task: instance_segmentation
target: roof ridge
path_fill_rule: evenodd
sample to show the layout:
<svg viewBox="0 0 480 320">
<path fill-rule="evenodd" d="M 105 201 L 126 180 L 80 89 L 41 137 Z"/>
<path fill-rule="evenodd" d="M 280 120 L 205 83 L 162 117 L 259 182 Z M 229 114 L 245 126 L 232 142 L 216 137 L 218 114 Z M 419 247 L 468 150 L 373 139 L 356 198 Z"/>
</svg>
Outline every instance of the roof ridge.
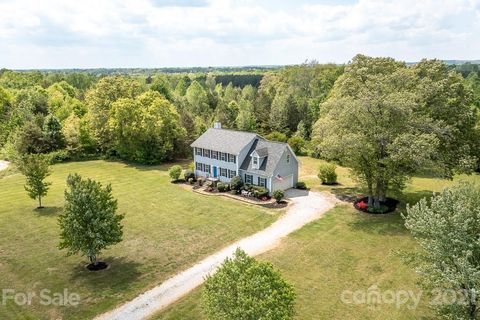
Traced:
<svg viewBox="0 0 480 320">
<path fill-rule="evenodd" d="M 288 143 L 284 142 L 269 140 L 265 138 L 262 138 L 263 140 L 270 143 L 274 143 L 284 145 L 288 145 Z"/>
<path fill-rule="evenodd" d="M 253 135 L 260 136 L 256 133 L 247 131 L 231 129 L 229 128 L 214 128 L 212 127 L 208 129 L 218 130 L 221 130 L 234 132 L 241 133 L 251 134 Z"/>
</svg>

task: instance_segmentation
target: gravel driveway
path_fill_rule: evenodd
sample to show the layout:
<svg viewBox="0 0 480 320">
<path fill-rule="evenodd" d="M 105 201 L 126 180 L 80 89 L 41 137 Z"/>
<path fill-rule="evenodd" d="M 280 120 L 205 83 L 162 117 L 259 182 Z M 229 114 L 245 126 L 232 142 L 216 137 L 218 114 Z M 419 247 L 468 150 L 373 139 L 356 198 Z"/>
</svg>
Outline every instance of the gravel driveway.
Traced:
<svg viewBox="0 0 480 320">
<path fill-rule="evenodd" d="M 4 160 L 0 160 L 0 171 L 4 170 L 5 169 L 9 166 L 9 162 Z"/>
<path fill-rule="evenodd" d="M 311 222 L 319 218 L 330 209 L 334 207 L 337 200 L 329 194 L 290 189 L 285 193 L 291 202 L 286 214 L 267 228 L 246 238 L 242 239 L 212 255 L 190 268 L 174 276 L 158 286 L 140 295 L 131 301 L 124 304 L 111 311 L 96 317 L 97 320 L 128 320 L 145 319 L 174 302 L 204 282 L 204 277 L 216 270 L 227 257 L 231 257 L 236 249 L 240 247 L 250 255 L 258 255 L 275 247 L 283 237 Z"/>
</svg>

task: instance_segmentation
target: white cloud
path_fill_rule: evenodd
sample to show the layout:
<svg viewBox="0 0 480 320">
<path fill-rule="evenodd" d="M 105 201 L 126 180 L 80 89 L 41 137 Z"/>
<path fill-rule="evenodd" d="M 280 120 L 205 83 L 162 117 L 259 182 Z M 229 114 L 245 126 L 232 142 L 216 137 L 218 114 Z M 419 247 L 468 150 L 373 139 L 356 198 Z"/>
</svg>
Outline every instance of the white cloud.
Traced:
<svg viewBox="0 0 480 320">
<path fill-rule="evenodd" d="M 247 0 L 238 1 L 226 0 L 186 0 L 179 2 L 168 0 L 42 0 L 16 0 L 12 1 L 0 1 L 0 67 L 20 68 L 45 67 L 150 67 L 208 65 L 284 64 L 301 62 L 307 58 L 314 58 L 323 62 L 345 62 L 357 53 L 392 56 L 396 58 L 411 61 L 426 57 L 453 59 L 479 59 L 480 44 L 477 39 L 480 29 L 480 0 L 401 0 L 361 0 L 357 2 L 342 1 L 340 6 L 327 1 L 321 4 L 299 1 L 296 7 L 284 5 L 261 5 L 261 1 Z"/>
</svg>

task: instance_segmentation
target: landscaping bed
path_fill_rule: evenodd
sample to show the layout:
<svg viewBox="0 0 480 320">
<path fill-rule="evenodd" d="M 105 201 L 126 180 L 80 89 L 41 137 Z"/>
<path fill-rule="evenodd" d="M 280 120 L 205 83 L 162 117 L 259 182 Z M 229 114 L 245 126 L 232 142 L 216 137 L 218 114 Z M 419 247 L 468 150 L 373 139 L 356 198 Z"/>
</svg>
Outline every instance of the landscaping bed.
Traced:
<svg viewBox="0 0 480 320">
<path fill-rule="evenodd" d="M 380 202 L 380 208 L 373 208 L 373 206 L 369 207 L 368 204 L 368 197 L 364 197 L 357 200 L 353 203 L 353 205 L 357 210 L 368 213 L 375 214 L 385 214 L 390 213 L 396 210 L 396 208 L 399 202 L 398 200 L 392 198 L 388 198 L 384 201 Z"/>
</svg>

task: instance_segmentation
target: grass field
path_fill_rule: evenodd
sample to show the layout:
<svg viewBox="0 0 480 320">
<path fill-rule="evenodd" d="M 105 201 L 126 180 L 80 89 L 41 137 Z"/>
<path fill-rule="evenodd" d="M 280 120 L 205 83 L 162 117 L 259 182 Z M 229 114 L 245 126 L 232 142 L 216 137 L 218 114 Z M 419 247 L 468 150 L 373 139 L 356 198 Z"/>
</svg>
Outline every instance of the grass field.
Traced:
<svg viewBox="0 0 480 320">
<path fill-rule="evenodd" d="M 295 287 L 297 295 L 297 320 L 324 319 L 429 319 L 433 316 L 428 306 L 429 298 L 425 293 L 417 308 L 411 309 L 406 304 L 398 308 L 393 304 L 344 304 L 341 300 L 341 294 L 345 290 L 366 292 L 370 287 L 376 285 L 381 293 L 387 290 L 411 290 L 419 294 L 416 275 L 409 266 L 405 265 L 398 252 L 415 250 L 416 244 L 404 227 L 402 218 L 398 212 L 388 215 L 370 215 L 358 212 L 349 205 L 341 205 L 330 211 L 324 218 L 308 225 L 287 237 L 278 248 L 260 256 L 259 259 L 271 262 Z M 332 188 L 321 185 L 316 175 L 320 160 L 301 157 L 301 179 L 314 190 L 330 190 L 337 193 L 357 191 L 355 183 L 350 179 L 348 169 L 341 167 L 337 168 L 340 184 Z M 480 176 L 458 176 L 453 181 L 427 178 L 414 178 L 400 197 L 402 202 L 400 211 L 404 211 L 405 203 L 413 203 L 422 197 L 431 195 L 432 191 L 438 191 L 461 180 L 480 181 Z M 200 303 L 201 287 L 155 317 L 164 320 L 182 320 L 205 319 Z"/>
<path fill-rule="evenodd" d="M 33 292 L 38 295 L 40 290 L 45 289 L 61 293 L 64 289 L 80 294 L 81 302 L 78 306 L 42 306 L 36 296 L 30 306 L 19 306 L 9 301 L 6 306 L 0 305 L 0 319 L 88 319 L 121 303 L 162 282 L 170 276 L 190 266 L 203 257 L 218 250 L 237 239 L 251 234 L 271 224 L 279 215 L 280 211 L 270 211 L 229 199 L 208 197 L 197 194 L 169 182 L 167 166 L 150 167 L 132 166 L 120 162 L 91 161 L 59 164 L 52 167 L 53 173 L 47 180 L 53 183 L 48 195 L 43 202 L 47 209 L 35 210 L 37 202 L 27 197 L 23 186 L 25 178 L 17 173 L 0 179 L 0 289 L 13 289 L 17 292 Z M 118 212 L 125 214 L 124 225 L 124 241 L 104 252 L 100 258 L 110 264 L 110 269 L 95 273 L 85 270 L 86 258 L 79 256 L 66 257 L 64 252 L 57 250 L 59 229 L 56 221 L 62 209 L 64 198 L 65 181 L 68 174 L 76 171 L 84 177 L 91 177 L 103 183 L 112 183 L 114 196 L 119 200 Z"/>
</svg>

